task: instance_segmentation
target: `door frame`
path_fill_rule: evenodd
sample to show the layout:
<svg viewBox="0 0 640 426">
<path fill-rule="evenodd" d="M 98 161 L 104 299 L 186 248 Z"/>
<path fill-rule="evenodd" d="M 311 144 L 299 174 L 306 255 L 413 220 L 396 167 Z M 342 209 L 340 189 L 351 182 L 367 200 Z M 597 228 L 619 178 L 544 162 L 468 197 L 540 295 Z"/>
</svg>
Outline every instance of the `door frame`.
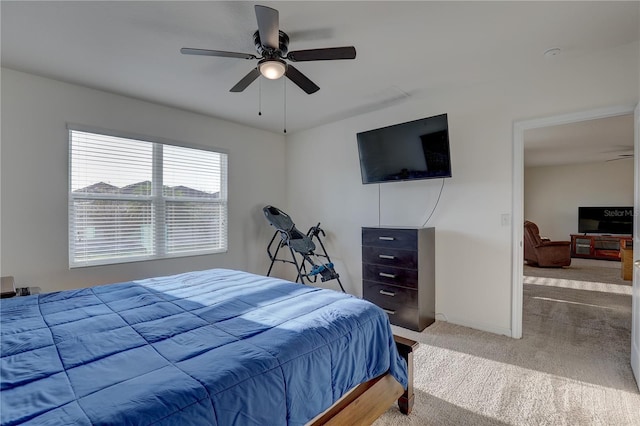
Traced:
<svg viewBox="0 0 640 426">
<path fill-rule="evenodd" d="M 523 234 L 524 212 L 524 134 L 525 130 L 579 122 L 622 115 L 633 114 L 635 105 L 626 105 L 603 108 L 527 120 L 515 121 L 513 125 L 513 173 L 512 180 L 513 184 L 512 209 L 512 292 L 511 338 L 522 338 L 523 298 Z M 640 154 L 634 151 L 634 159 L 638 159 Z"/>
<path fill-rule="evenodd" d="M 637 162 L 640 157 L 640 103 L 636 105 L 634 113 L 634 151 L 636 160 L 634 166 L 635 181 L 634 208 L 635 208 L 634 217 L 633 243 L 635 247 L 633 259 L 632 303 L 631 348 L 631 365 L 638 389 L 640 390 L 640 248 L 640 219 L 640 164 Z"/>
</svg>

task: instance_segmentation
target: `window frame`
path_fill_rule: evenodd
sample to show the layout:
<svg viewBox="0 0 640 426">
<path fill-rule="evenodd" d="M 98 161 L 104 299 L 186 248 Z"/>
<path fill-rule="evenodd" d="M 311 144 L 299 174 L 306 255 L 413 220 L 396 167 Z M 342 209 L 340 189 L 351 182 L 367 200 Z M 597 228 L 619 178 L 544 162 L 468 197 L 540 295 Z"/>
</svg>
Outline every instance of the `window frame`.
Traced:
<svg viewBox="0 0 640 426">
<path fill-rule="evenodd" d="M 229 240 L 228 185 L 229 175 L 228 171 L 229 159 L 229 151 L 218 147 L 186 143 L 164 138 L 117 131 L 82 125 L 67 123 L 68 153 L 68 205 L 67 209 L 68 237 L 68 264 L 70 269 L 107 265 L 113 265 L 136 262 L 216 254 L 228 252 Z M 72 131 L 82 132 L 152 143 L 152 188 L 151 195 L 107 194 L 99 194 L 77 193 L 72 190 L 72 175 L 73 171 L 72 150 Z M 125 257 L 114 257 L 102 260 L 76 261 L 74 257 L 75 223 L 75 213 L 73 209 L 74 200 L 96 200 L 129 201 L 150 203 L 152 212 L 151 214 L 152 232 L 154 236 L 153 255 L 133 255 Z M 180 197 L 164 195 L 162 188 L 163 158 L 162 149 L 158 150 L 161 145 L 165 145 L 198 150 L 222 154 L 220 168 L 220 189 L 218 198 Z M 221 218 L 222 248 L 167 253 L 166 204 L 171 202 L 194 202 L 219 205 L 223 213 Z"/>
</svg>

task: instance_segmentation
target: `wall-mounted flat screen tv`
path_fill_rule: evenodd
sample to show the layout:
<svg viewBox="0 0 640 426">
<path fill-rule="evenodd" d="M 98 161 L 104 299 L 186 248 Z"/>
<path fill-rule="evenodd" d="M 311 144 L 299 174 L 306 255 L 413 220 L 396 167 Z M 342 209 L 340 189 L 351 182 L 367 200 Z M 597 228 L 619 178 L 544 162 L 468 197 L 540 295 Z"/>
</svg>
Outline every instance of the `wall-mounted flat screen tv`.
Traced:
<svg viewBox="0 0 640 426">
<path fill-rule="evenodd" d="M 633 234 L 634 207 L 578 207 L 578 227 L 579 233 L 608 234 Z"/>
<path fill-rule="evenodd" d="M 363 184 L 452 177 L 451 168 L 447 113 L 442 115 L 430 117 L 377 129 L 357 133 L 357 140 L 362 180 Z"/>
</svg>

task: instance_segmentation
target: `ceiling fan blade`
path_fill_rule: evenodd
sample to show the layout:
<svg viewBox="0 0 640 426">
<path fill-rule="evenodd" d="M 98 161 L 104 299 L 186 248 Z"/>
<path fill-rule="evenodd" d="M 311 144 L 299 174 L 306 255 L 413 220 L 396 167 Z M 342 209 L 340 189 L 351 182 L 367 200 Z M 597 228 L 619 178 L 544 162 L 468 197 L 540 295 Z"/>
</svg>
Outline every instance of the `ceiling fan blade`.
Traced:
<svg viewBox="0 0 640 426">
<path fill-rule="evenodd" d="M 619 154 L 617 158 L 606 160 L 606 162 L 615 161 L 619 160 L 630 159 L 634 158 L 635 155 L 633 154 Z"/>
<path fill-rule="evenodd" d="M 181 48 L 180 51 L 182 54 L 193 55 L 209 56 L 224 57 L 246 59 L 258 59 L 255 55 L 251 54 L 214 50 L 191 48 Z"/>
<path fill-rule="evenodd" d="M 332 60 L 351 59 L 355 59 L 356 55 L 355 47 L 351 46 L 347 46 L 343 47 L 339 47 L 315 49 L 301 50 L 289 52 L 286 59 L 294 62 L 305 61 Z"/>
<path fill-rule="evenodd" d="M 289 64 L 285 73 L 286 76 L 308 94 L 316 93 L 320 88 L 303 74 L 293 66 Z"/>
<path fill-rule="evenodd" d="M 230 92 L 241 92 L 245 90 L 260 74 L 259 70 L 256 68 L 254 68 L 233 87 L 230 90 Z"/>
<path fill-rule="evenodd" d="M 257 21 L 259 34 L 262 45 L 267 48 L 275 50 L 279 48 L 279 12 L 275 9 L 268 7 L 259 5 L 255 5 L 255 10 Z"/>
</svg>

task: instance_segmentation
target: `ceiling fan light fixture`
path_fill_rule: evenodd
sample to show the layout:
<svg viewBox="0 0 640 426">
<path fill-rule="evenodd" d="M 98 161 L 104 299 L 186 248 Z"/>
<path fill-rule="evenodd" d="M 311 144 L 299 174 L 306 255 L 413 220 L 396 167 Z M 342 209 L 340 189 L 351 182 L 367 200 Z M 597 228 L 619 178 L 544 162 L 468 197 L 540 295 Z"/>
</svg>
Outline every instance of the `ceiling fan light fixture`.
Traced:
<svg viewBox="0 0 640 426">
<path fill-rule="evenodd" d="M 285 74 L 286 70 L 286 65 L 284 61 L 273 59 L 261 62 L 258 66 L 260 73 L 265 77 L 269 79 L 274 80 L 281 78 Z"/>
</svg>

